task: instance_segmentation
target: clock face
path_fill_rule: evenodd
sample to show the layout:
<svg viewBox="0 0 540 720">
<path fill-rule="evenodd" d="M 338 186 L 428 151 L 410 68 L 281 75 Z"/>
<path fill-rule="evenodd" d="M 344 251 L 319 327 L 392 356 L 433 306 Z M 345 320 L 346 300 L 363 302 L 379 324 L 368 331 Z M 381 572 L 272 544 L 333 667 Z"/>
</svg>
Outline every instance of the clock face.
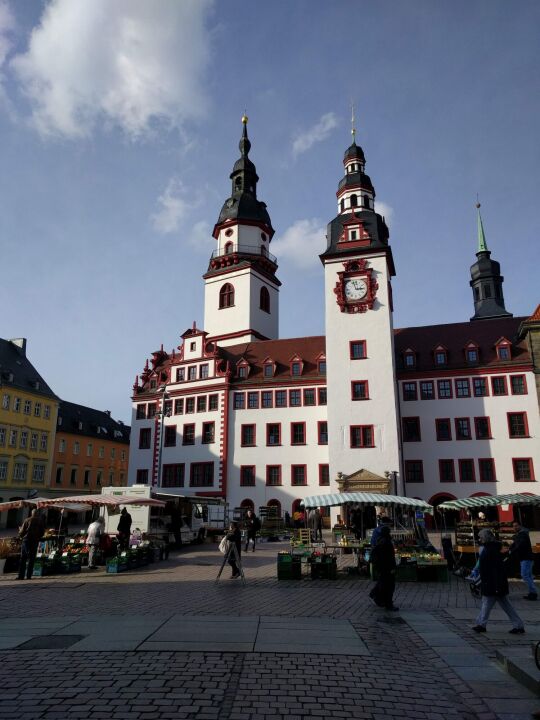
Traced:
<svg viewBox="0 0 540 720">
<path fill-rule="evenodd" d="M 366 279 L 362 278 L 350 278 L 345 280 L 344 289 L 345 297 L 347 301 L 355 301 L 362 300 L 367 295 L 368 289 L 368 284 Z"/>
</svg>

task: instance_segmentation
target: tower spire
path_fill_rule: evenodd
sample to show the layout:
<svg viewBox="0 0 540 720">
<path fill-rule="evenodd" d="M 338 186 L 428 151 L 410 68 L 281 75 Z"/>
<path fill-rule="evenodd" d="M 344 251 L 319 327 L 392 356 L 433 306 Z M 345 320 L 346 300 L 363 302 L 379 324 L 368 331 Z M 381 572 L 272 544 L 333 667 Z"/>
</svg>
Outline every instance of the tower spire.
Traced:
<svg viewBox="0 0 540 720">
<path fill-rule="evenodd" d="M 488 250 L 480 211 L 481 204 L 477 201 L 476 205 L 477 211 L 478 243 L 478 252 L 487 252 Z"/>
<path fill-rule="evenodd" d="M 355 145 L 356 143 L 356 134 L 355 121 L 354 102 L 351 102 L 351 126 L 352 144 Z"/>
</svg>

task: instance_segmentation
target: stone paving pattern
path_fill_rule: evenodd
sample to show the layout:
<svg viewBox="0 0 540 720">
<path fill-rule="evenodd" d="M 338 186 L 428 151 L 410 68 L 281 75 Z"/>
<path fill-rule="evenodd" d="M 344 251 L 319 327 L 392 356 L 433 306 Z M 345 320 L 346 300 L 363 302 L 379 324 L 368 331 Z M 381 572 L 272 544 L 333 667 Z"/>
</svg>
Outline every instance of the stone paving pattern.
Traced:
<svg viewBox="0 0 540 720">
<path fill-rule="evenodd" d="M 540 637 L 540 604 L 525 602 L 521 582 L 511 581 L 511 599 L 527 624 L 525 636 L 508 635 L 509 623 L 500 611 L 494 611 L 486 634 L 477 636 L 470 630 L 479 606 L 464 581 L 452 577 L 450 583 L 400 583 L 395 596 L 401 612 L 391 613 L 374 607 L 368 598 L 369 580 L 344 574 L 336 581 L 276 581 L 276 552 L 285 546 L 269 542 L 243 558 L 247 585 L 226 578 L 214 583 L 222 559 L 214 546 L 196 546 L 171 555 L 168 562 L 113 576 L 101 572 L 17 582 L 9 575 L 0 577 L 0 665 L 1 671 L 0 720 L 100 720 L 186 719 L 215 720 L 302 720 L 306 718 L 410 719 L 524 720 L 540 707 L 540 700 L 504 672 L 494 659 L 498 649 L 525 650 Z M 84 637 L 67 649 L 19 649 L 21 642 L 61 635 Z M 242 628 L 250 649 L 231 647 Z M 213 650 L 186 649 L 182 642 L 200 642 Z M 344 653 L 349 645 L 359 654 Z"/>
</svg>

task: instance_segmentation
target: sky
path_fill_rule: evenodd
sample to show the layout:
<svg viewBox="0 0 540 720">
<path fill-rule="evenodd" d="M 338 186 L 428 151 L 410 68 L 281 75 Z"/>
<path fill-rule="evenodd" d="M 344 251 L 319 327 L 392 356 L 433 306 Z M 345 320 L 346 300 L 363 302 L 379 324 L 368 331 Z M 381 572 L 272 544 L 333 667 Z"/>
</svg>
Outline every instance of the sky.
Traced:
<svg viewBox="0 0 540 720">
<path fill-rule="evenodd" d="M 540 5 L 536 0 L 332 0 L 159 0 L 0 0 L 0 338 L 26 337 L 28 358 L 60 398 L 111 412 L 114 418 L 130 422 L 132 384 L 149 356 L 162 345 L 170 351 L 193 321 L 203 327 L 203 276 L 215 245 L 211 233 L 230 188 L 229 175 L 238 156 L 242 113 L 248 112 L 251 153 L 259 176 L 258 195 L 266 204 L 276 232 L 269 250 L 278 257 L 280 281 L 280 338 L 324 334 L 324 281 L 319 255 L 325 248 L 326 225 L 337 213 L 336 189 L 343 174 L 342 156 L 351 139 L 351 102 L 355 105 L 357 141 L 366 154 L 366 170 L 375 186 L 377 208 L 387 220 L 397 274 L 394 283 L 394 327 L 467 321 L 473 313 L 469 268 L 476 258 L 476 204 L 478 194 L 489 249 L 502 266 L 507 310 L 517 316 L 530 315 L 540 301 L 538 286 L 539 249 Z"/>
</svg>

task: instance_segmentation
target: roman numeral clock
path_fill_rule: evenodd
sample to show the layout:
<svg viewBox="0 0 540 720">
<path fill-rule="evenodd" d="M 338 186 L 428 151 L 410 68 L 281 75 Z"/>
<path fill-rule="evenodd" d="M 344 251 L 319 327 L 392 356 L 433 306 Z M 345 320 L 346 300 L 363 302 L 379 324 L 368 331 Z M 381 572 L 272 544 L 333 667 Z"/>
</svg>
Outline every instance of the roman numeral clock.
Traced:
<svg viewBox="0 0 540 720">
<path fill-rule="evenodd" d="M 337 273 L 338 277 L 338 281 L 334 289 L 336 295 L 337 303 L 342 312 L 353 313 L 362 313 L 373 308 L 374 303 L 378 286 L 373 273 L 373 269 L 369 267 L 367 260 L 354 260 L 343 263 L 344 270 Z"/>
</svg>

